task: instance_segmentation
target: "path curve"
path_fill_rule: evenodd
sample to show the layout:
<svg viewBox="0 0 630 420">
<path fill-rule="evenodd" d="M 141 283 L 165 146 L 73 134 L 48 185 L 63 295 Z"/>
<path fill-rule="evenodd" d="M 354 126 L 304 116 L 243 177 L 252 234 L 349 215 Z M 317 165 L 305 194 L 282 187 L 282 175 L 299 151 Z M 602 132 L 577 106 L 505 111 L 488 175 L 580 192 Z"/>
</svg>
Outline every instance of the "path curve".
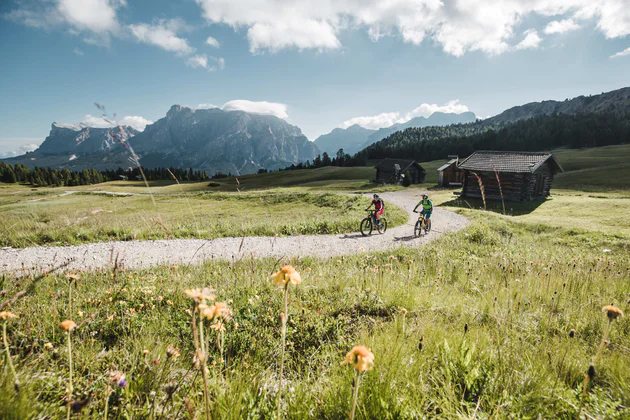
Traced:
<svg viewBox="0 0 630 420">
<path fill-rule="evenodd" d="M 304 256 L 327 257 L 352 254 L 364 251 L 381 251 L 402 246 L 420 246 L 446 233 L 458 231 L 467 225 L 467 218 L 441 208 L 436 208 L 432 217 L 434 229 L 427 235 L 416 239 L 413 235 L 413 226 L 417 217 L 411 212 L 418 200 L 419 193 L 416 189 L 380 194 L 386 203 L 392 203 L 409 212 L 409 219 L 406 224 L 390 229 L 384 234 L 375 233 L 365 238 L 360 233 L 325 235 L 309 235 L 278 237 L 255 237 L 237 238 L 220 238 L 211 240 L 197 239 L 181 239 L 146 241 L 109 242 L 95 243 L 64 247 L 43 246 L 20 249 L 0 249 L 0 273 L 5 272 L 19 275 L 24 269 L 28 272 L 47 270 L 64 263 L 69 263 L 65 270 L 92 270 L 111 267 L 112 256 L 119 255 L 119 259 L 126 268 L 138 269 L 161 264 L 195 264 L 214 259 L 230 260 L 245 257 L 291 257 Z"/>
</svg>

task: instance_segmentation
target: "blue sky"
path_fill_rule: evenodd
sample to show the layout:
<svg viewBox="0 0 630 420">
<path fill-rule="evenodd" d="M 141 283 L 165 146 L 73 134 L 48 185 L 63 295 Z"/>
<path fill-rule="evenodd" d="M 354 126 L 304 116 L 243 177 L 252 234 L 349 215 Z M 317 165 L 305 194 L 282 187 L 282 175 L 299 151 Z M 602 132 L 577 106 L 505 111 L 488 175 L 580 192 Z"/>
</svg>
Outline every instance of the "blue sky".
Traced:
<svg viewBox="0 0 630 420">
<path fill-rule="evenodd" d="M 627 0 L 327 0 L 185 0 L 181 1 L 83 0 L 7 0 L 0 3 L 0 50 L 3 57 L 0 67 L 0 154 L 18 153 L 31 149 L 47 136 L 52 122 L 104 125 L 93 102 L 104 104 L 110 116 L 115 112 L 119 121 L 137 126 L 162 118 L 172 104 L 214 106 L 275 114 L 300 127 L 309 138 L 355 123 L 374 129 L 438 110 L 458 112 L 469 110 L 484 118 L 525 102 L 600 93 L 630 85 L 630 8 Z"/>
</svg>

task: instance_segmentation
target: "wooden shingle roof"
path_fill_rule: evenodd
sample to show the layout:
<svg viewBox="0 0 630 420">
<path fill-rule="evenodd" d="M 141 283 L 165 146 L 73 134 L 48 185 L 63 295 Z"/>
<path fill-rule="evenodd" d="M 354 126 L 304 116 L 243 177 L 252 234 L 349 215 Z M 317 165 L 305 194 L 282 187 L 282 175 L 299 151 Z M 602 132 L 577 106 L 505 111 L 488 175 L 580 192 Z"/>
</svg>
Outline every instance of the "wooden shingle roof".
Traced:
<svg viewBox="0 0 630 420">
<path fill-rule="evenodd" d="M 421 172 L 425 170 L 414 160 L 396 159 L 390 158 L 386 158 L 381 161 L 374 167 L 377 169 L 391 169 L 396 163 L 401 167 L 401 172 L 405 172 L 408 168 L 412 166 L 416 166 Z"/>
<path fill-rule="evenodd" d="M 465 170 L 478 171 L 491 171 L 517 173 L 533 173 L 542 165 L 549 160 L 557 173 L 563 171 L 553 154 L 546 152 L 522 152 L 500 151 L 476 151 L 458 165 L 458 168 Z"/>
<path fill-rule="evenodd" d="M 457 163 L 458 159 L 452 159 L 448 161 L 448 162 L 437 169 L 438 172 L 446 169 L 452 165 L 452 164 Z"/>
</svg>

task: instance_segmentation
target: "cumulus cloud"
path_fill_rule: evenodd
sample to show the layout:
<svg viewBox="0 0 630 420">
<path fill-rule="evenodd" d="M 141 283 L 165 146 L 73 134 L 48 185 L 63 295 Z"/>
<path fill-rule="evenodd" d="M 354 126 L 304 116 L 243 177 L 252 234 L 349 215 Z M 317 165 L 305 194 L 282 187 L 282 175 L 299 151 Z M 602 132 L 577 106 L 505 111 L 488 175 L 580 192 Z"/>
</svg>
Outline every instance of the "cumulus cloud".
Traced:
<svg viewBox="0 0 630 420">
<path fill-rule="evenodd" d="M 126 0 L 51 0 L 47 1 L 19 2 L 19 7 L 3 15 L 4 18 L 28 26 L 43 29 L 50 29 L 54 27 L 67 26 L 69 32 L 75 35 L 84 35 L 84 41 L 93 44 L 107 46 L 110 41 L 110 36 L 119 34 L 121 27 L 117 16 L 118 9 L 126 6 Z"/>
<path fill-rule="evenodd" d="M 272 115 L 282 119 L 288 119 L 287 108 L 286 104 L 263 101 L 257 102 L 246 100 L 233 100 L 224 104 L 222 108 L 225 111 L 242 111 L 259 114 Z"/>
<path fill-rule="evenodd" d="M 186 27 L 182 20 L 178 19 L 173 19 L 169 20 L 161 19 L 149 24 L 144 23 L 129 25 L 132 34 L 138 41 L 156 46 L 170 52 L 173 52 L 179 55 L 186 55 L 194 53 L 195 49 L 191 47 L 186 39 L 178 36 L 178 32 L 183 31 Z"/>
<path fill-rule="evenodd" d="M 199 103 L 195 109 L 209 109 L 220 108 L 222 107 L 213 104 L 205 103 L 201 103 L 200 105 Z"/>
<path fill-rule="evenodd" d="M 612 58 L 616 58 L 626 56 L 630 56 L 630 47 L 626 49 L 615 54 L 609 57 Z"/>
<path fill-rule="evenodd" d="M 339 37 L 342 30 L 366 29 L 371 40 L 375 42 L 386 36 L 399 36 L 406 43 L 419 44 L 428 39 L 434 40 L 447 53 L 459 56 L 471 51 L 481 51 L 487 54 L 499 54 L 512 49 L 515 29 L 527 17 L 534 15 L 565 18 L 561 29 L 568 30 L 568 20 L 581 21 L 589 19 L 595 21 L 597 29 L 609 38 L 622 37 L 630 34 L 630 10 L 627 6 L 627 0 L 478 0 L 456 1 L 428 0 L 395 0 L 386 2 L 375 0 L 197 0 L 203 15 L 210 22 L 230 25 L 236 30 L 246 28 L 251 52 L 276 51 L 287 48 L 326 50 L 339 48 L 341 44 Z M 538 39 L 533 33 L 521 48 L 533 48 Z M 553 24 L 549 30 L 559 30 L 560 26 Z"/>
<path fill-rule="evenodd" d="M 84 55 L 83 51 L 82 51 L 78 48 L 76 48 L 73 50 L 74 54 L 75 54 L 79 56 L 83 56 Z"/>
<path fill-rule="evenodd" d="M 38 138 L 0 138 L 0 158 L 7 158 L 25 154 L 25 153 L 35 151 L 43 141 L 43 139 Z"/>
<path fill-rule="evenodd" d="M 550 22 L 544 29 L 545 34 L 559 34 L 575 30 L 581 27 L 574 20 L 570 19 L 564 19 L 566 20 L 554 21 Z"/>
<path fill-rule="evenodd" d="M 374 116 L 368 116 L 356 117 L 345 121 L 338 126 L 341 128 L 347 128 L 353 125 L 357 124 L 365 128 L 372 129 L 377 129 L 391 126 L 395 124 L 407 122 L 413 118 L 421 116 L 427 117 L 436 112 L 450 113 L 454 113 L 458 114 L 471 111 L 466 105 L 459 103 L 459 99 L 455 99 L 443 105 L 431 104 L 424 103 L 407 113 L 395 112 L 382 113 Z"/>
<path fill-rule="evenodd" d="M 530 29 L 524 32 L 525 36 L 523 40 L 515 46 L 516 51 L 517 50 L 530 49 L 534 49 L 538 48 L 542 40 L 542 38 L 538 35 L 537 31 L 533 29 Z"/>
<path fill-rule="evenodd" d="M 206 40 L 206 44 L 210 45 L 211 47 L 218 48 L 220 47 L 220 42 L 216 39 L 215 38 L 210 36 Z"/>
<path fill-rule="evenodd" d="M 225 67 L 225 60 L 221 57 L 218 58 L 210 56 L 210 57 L 204 54 L 200 54 L 189 57 L 186 64 L 193 68 L 202 68 L 210 71 L 223 70 Z"/>
</svg>

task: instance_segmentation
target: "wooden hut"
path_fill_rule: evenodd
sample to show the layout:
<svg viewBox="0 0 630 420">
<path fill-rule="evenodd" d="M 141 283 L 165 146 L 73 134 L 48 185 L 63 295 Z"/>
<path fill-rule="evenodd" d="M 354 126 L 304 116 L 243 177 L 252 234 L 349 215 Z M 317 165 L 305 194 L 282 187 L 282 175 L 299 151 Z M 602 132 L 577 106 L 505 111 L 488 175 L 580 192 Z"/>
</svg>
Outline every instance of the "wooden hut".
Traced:
<svg viewBox="0 0 630 420">
<path fill-rule="evenodd" d="M 501 199 L 501 193 L 506 201 L 527 201 L 549 196 L 553 178 L 558 172 L 562 172 L 562 168 L 551 153 L 540 152 L 478 151 L 459 163 L 458 168 L 464 171 L 462 197 L 469 198 L 481 198 L 479 179 L 482 183 L 486 199 Z"/>
<path fill-rule="evenodd" d="M 439 173 L 438 184 L 441 187 L 458 186 L 462 186 L 464 177 L 464 171 L 458 167 L 458 160 L 459 159 L 455 158 L 450 160 L 445 164 L 437 169 L 438 173 Z"/>
<path fill-rule="evenodd" d="M 405 175 L 408 171 L 411 178 L 411 184 L 425 183 L 426 171 L 414 160 L 393 159 L 388 158 L 384 159 L 375 166 L 376 172 L 376 182 L 380 183 L 397 184 L 403 183 L 401 175 Z"/>
</svg>

